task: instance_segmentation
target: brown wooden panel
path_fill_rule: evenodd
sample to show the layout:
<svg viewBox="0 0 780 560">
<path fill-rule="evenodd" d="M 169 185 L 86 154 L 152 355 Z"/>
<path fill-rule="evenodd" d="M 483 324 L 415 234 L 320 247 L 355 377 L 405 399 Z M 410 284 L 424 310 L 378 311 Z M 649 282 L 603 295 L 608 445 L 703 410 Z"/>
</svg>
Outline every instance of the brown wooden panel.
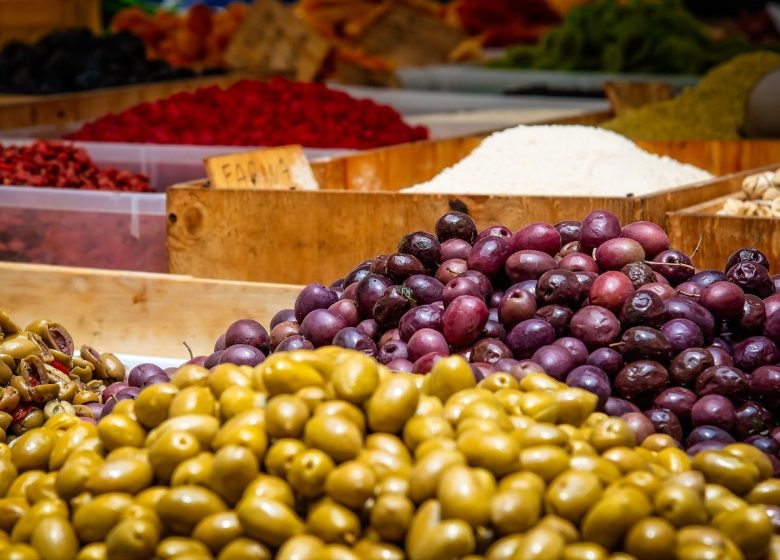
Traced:
<svg viewBox="0 0 780 560">
<path fill-rule="evenodd" d="M 648 151 L 661 155 L 667 155 L 677 160 L 703 168 L 716 175 L 724 175 L 780 162 L 780 140 L 741 140 L 661 141 L 655 141 L 635 140 L 638 146 Z"/>
</svg>

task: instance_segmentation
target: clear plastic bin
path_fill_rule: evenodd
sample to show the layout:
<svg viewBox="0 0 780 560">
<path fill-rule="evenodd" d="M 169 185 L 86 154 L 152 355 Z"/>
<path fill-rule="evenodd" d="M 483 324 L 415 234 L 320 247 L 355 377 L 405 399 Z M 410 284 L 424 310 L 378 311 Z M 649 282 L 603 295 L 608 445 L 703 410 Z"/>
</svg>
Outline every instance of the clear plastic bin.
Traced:
<svg viewBox="0 0 780 560">
<path fill-rule="evenodd" d="M 121 193 L 26 187 L 0 187 L 0 260 L 22 262 L 111 269 L 159 272 L 167 272 L 166 206 L 164 193 Z"/>
</svg>

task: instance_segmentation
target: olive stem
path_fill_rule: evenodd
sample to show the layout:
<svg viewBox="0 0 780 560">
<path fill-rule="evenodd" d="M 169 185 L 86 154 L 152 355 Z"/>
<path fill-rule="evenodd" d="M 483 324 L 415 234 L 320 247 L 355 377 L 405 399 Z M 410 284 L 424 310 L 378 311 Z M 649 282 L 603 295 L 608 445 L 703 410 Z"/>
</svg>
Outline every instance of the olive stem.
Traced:
<svg viewBox="0 0 780 560">
<path fill-rule="evenodd" d="M 672 266 L 672 267 L 676 266 L 690 269 L 695 271 L 696 270 L 694 266 L 683 263 L 667 263 L 651 261 L 643 261 L 650 266 L 656 265 L 659 266 Z"/>
<path fill-rule="evenodd" d="M 699 250 L 701 246 L 703 239 L 703 234 L 700 234 L 700 236 L 697 244 L 690 256 L 691 260 L 693 260 L 693 259 Z"/>
<path fill-rule="evenodd" d="M 695 294 L 683 291 L 684 290 L 677 290 L 677 293 L 682 295 L 685 296 L 693 298 L 699 298 L 700 296 L 700 294 Z"/>
<path fill-rule="evenodd" d="M 190 360 L 192 360 L 194 356 L 193 352 L 191 348 L 186 341 L 183 341 L 182 343 L 186 348 L 189 354 L 190 358 Z"/>
</svg>

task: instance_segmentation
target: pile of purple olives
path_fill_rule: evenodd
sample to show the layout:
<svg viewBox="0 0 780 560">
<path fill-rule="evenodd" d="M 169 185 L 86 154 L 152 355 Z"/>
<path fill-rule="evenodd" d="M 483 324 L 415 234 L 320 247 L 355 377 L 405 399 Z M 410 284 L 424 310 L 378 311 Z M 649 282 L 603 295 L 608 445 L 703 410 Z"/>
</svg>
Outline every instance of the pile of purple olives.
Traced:
<svg viewBox="0 0 780 560">
<path fill-rule="evenodd" d="M 434 234 L 416 230 L 401 239 L 396 253 L 380 255 L 361 264 L 328 287 L 314 283 L 301 290 L 293 308 L 280 311 L 272 318 L 270 336 L 260 324 L 247 320 L 235 322 L 217 342 L 214 352 L 204 360 L 206 368 L 225 362 L 255 366 L 270 352 L 334 345 L 362 351 L 394 370 L 426 374 L 437 360 L 454 353 L 467 358 L 478 380 L 495 371 L 507 371 L 518 377 L 539 369 L 564 383 L 596 393 L 602 411 L 627 419 L 640 441 L 653 432 L 669 434 L 690 452 L 720 448 L 733 441 L 747 441 L 771 455 L 780 468 L 780 430 L 775 419 L 780 413 L 780 297 L 780 275 L 770 276 L 768 258 L 758 249 L 742 248 L 730 257 L 722 270 L 696 270 L 691 257 L 669 246 L 669 237 L 659 225 L 642 221 L 622 226 L 615 215 L 598 209 L 579 221 L 528 224 L 514 232 L 499 224 L 480 231 L 466 213 L 448 212 L 437 221 Z"/>
</svg>

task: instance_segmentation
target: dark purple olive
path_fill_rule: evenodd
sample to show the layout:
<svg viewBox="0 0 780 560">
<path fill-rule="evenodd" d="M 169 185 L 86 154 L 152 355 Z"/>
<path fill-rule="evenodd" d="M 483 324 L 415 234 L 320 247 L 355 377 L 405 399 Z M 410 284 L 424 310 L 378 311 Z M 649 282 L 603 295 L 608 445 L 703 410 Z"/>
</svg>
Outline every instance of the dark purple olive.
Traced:
<svg viewBox="0 0 780 560">
<path fill-rule="evenodd" d="M 618 393 L 631 402 L 640 403 L 649 403 L 668 385 L 669 377 L 667 370 L 660 363 L 650 360 L 638 360 L 626 365 L 616 376 L 614 383 Z"/>
<path fill-rule="evenodd" d="M 578 240 L 580 251 L 589 254 L 604 242 L 610 239 L 621 237 L 621 226 L 617 217 L 613 214 L 604 210 L 597 210 L 590 213 L 582 220 L 578 236 Z"/>
<path fill-rule="evenodd" d="M 710 343 L 710 346 L 714 346 L 722 349 L 726 352 L 730 354 L 732 352 L 732 348 L 731 344 L 721 337 L 713 337 Z"/>
<path fill-rule="evenodd" d="M 681 318 L 675 318 L 665 323 L 661 327 L 661 331 L 670 343 L 673 354 L 676 354 L 688 348 L 697 348 L 703 346 L 704 342 L 704 337 L 701 329 L 697 324 L 690 320 Z"/>
<path fill-rule="evenodd" d="M 763 299 L 775 293 L 774 283 L 770 277 L 766 269 L 761 265 L 750 262 L 738 262 L 729 269 L 727 273 L 728 281 L 733 283 L 740 287 L 746 293 L 753 294 Z"/>
<path fill-rule="evenodd" d="M 529 291 L 519 288 L 516 284 L 506 290 L 502 299 L 499 303 L 498 310 L 498 316 L 500 321 L 506 329 L 510 329 L 520 322 L 534 317 L 537 310 L 536 298 Z"/>
<path fill-rule="evenodd" d="M 295 312 L 293 309 L 282 309 L 275 314 L 269 323 L 269 327 L 272 329 L 280 323 L 287 321 L 296 321 Z M 224 338 L 223 341 L 224 344 Z"/>
<path fill-rule="evenodd" d="M 468 270 L 468 265 L 465 259 L 450 259 L 441 263 L 436 272 L 435 277 L 436 280 L 443 285 L 445 285 L 464 272 Z M 430 278 L 427 275 L 423 277 Z"/>
<path fill-rule="evenodd" d="M 414 364 L 408 360 L 398 358 L 400 359 L 395 359 L 385 365 L 392 371 L 399 372 L 413 372 Z"/>
<path fill-rule="evenodd" d="M 276 352 L 292 351 L 297 350 L 306 349 L 311 350 L 315 348 L 312 342 L 299 335 L 296 335 L 285 338 L 276 348 Z"/>
<path fill-rule="evenodd" d="M 679 419 L 673 412 L 667 409 L 659 408 L 653 408 L 644 413 L 654 426 L 656 433 L 666 434 L 673 438 L 675 441 L 682 442 L 683 438 L 683 430 Z"/>
<path fill-rule="evenodd" d="M 221 354 L 219 362 L 221 364 L 225 363 L 237 365 L 245 365 L 253 367 L 264 361 L 265 357 L 264 353 L 256 347 L 242 344 L 237 344 L 228 347 Z M 323 310 L 314 310 L 324 313 L 330 313 Z M 330 343 L 330 339 L 326 343 Z"/>
<path fill-rule="evenodd" d="M 596 366 L 607 374 L 610 379 L 614 378 L 625 365 L 622 355 L 617 351 L 612 348 L 606 347 L 602 347 L 595 350 L 589 354 L 586 360 L 585 364 Z"/>
<path fill-rule="evenodd" d="M 360 322 L 361 318 L 355 301 L 350 299 L 340 299 L 330 306 L 328 310 L 341 316 L 346 321 L 348 326 L 354 327 Z"/>
<path fill-rule="evenodd" d="M 774 424 L 774 419 L 772 415 L 764 406 L 757 402 L 753 401 L 746 401 L 736 409 L 736 419 L 734 429 L 734 433 L 738 439 L 743 439 L 755 435 L 766 434 L 771 430 Z"/>
<path fill-rule="evenodd" d="M 546 253 L 540 251 L 530 250 L 524 250 L 513 253 L 506 259 L 504 269 L 508 278 L 514 283 L 520 282 L 526 280 L 538 280 L 545 272 L 555 269 L 558 265 L 554 258 Z"/>
<path fill-rule="evenodd" d="M 490 309 L 495 309 L 497 313 L 497 308 L 506 292 L 505 290 L 500 289 L 498 290 L 494 290 L 487 302 Z M 496 318 L 492 320 L 498 320 L 497 314 L 496 317 Z"/>
<path fill-rule="evenodd" d="M 759 297 L 752 294 L 746 294 L 741 312 L 741 314 L 737 317 L 728 323 L 733 333 L 743 336 L 748 336 L 762 333 L 766 320 L 766 315 L 764 302 Z"/>
<path fill-rule="evenodd" d="M 692 277 L 695 272 L 692 261 L 689 256 L 675 249 L 669 249 L 661 252 L 654 257 L 651 265 L 654 271 L 667 279 L 672 286 L 676 286 L 686 281 Z"/>
<path fill-rule="evenodd" d="M 205 361 L 204 366 L 206 369 L 210 369 L 214 367 L 220 363 L 221 354 L 225 350 L 218 350 L 209 355 Z"/>
<path fill-rule="evenodd" d="M 773 365 L 759 367 L 753 371 L 749 379 L 750 394 L 753 399 L 758 401 L 773 410 L 780 411 L 780 367 Z"/>
<path fill-rule="evenodd" d="M 492 365 L 484 362 L 472 362 L 469 364 L 473 372 L 475 379 L 478 383 L 491 375 L 495 371 Z"/>
<path fill-rule="evenodd" d="M 695 387 L 696 382 L 703 371 L 714 366 L 715 364 L 712 354 L 707 350 L 703 348 L 689 348 L 680 352 L 672 361 L 669 368 L 669 372 L 672 382 L 686 388 L 691 388 Z"/>
<path fill-rule="evenodd" d="M 483 329 L 482 337 L 487 338 L 495 338 L 504 341 L 506 338 L 507 332 L 503 325 L 499 322 L 495 321 L 489 319 L 486 323 Z"/>
<path fill-rule="evenodd" d="M 610 416 L 621 416 L 631 413 L 641 413 L 640 409 L 632 403 L 620 398 L 610 396 L 607 400 L 602 411 Z"/>
<path fill-rule="evenodd" d="M 656 396 L 653 402 L 653 407 L 658 408 L 667 409 L 673 412 L 681 422 L 688 423 L 690 420 L 691 409 L 697 400 L 697 395 L 689 389 L 682 387 L 672 387 L 664 390 Z"/>
<path fill-rule="evenodd" d="M 598 396 L 598 409 L 601 410 L 605 406 L 612 391 L 609 379 L 603 371 L 594 366 L 583 365 L 573 368 L 566 374 L 565 379 L 566 385 L 583 389 L 595 394 Z"/>
<path fill-rule="evenodd" d="M 131 399 L 135 399 L 141 391 L 142 387 L 127 387 L 122 389 L 115 394 L 116 400 L 124 400 L 122 397 L 126 395 Z"/>
<path fill-rule="evenodd" d="M 226 348 L 225 339 L 225 334 L 223 333 L 224 334 L 220 335 L 215 343 L 214 347 L 214 351 L 220 351 L 225 349 Z M 294 321 L 294 317 L 293 315 L 293 319 Z"/>
<path fill-rule="evenodd" d="M 588 357 L 588 351 L 586 345 L 580 340 L 573 337 L 561 337 L 552 344 L 565 348 L 570 354 L 574 360 L 576 366 L 584 365 Z"/>
<path fill-rule="evenodd" d="M 406 360 L 408 357 L 408 350 L 407 343 L 399 340 L 400 341 L 390 341 L 380 347 L 376 356 L 378 361 L 383 364 L 387 364 L 396 359 L 402 359 Z"/>
<path fill-rule="evenodd" d="M 371 264 L 369 271 L 371 274 L 375 274 L 379 275 L 386 276 L 387 270 L 387 263 L 390 257 L 390 254 L 380 254 L 374 258 Z"/>
<path fill-rule="evenodd" d="M 512 353 L 506 345 L 499 339 L 485 338 L 478 341 L 473 347 L 471 358 L 471 362 L 482 362 L 493 365 L 501 359 L 512 358 Z"/>
<path fill-rule="evenodd" d="M 512 254 L 522 250 L 534 250 L 543 252 L 553 256 L 561 249 L 562 240 L 559 231 L 552 225 L 540 222 L 536 222 L 527 225 L 516 231 L 510 239 L 509 242 Z"/>
<path fill-rule="evenodd" d="M 314 283 L 304 287 L 297 297 L 294 305 L 295 315 L 295 319 L 300 323 L 312 311 L 316 309 L 326 309 L 336 301 L 338 297 L 334 291 L 318 283 Z"/>
<path fill-rule="evenodd" d="M 348 326 L 345 320 L 339 315 L 328 310 L 317 309 L 308 314 L 301 323 L 300 328 L 300 335 L 312 342 L 315 347 L 319 347 L 329 345 L 338 331 Z"/>
<path fill-rule="evenodd" d="M 456 351 L 455 354 L 463 358 L 465 361 L 470 362 L 471 360 L 472 353 L 473 349 L 473 347 L 469 346 L 470 347 L 463 348 Z"/>
<path fill-rule="evenodd" d="M 780 444 L 772 438 L 768 436 L 758 435 L 753 435 L 744 439 L 744 442 L 752 445 L 770 455 L 777 455 L 780 450 Z"/>
<path fill-rule="evenodd" d="M 377 340 L 380 334 L 378 326 L 374 319 L 365 319 L 359 323 L 356 327 L 358 330 L 373 340 Z"/>
<path fill-rule="evenodd" d="M 595 305 L 589 305 L 579 310 L 572 316 L 569 328 L 571 335 L 579 339 L 591 350 L 608 345 L 616 341 L 621 332 L 620 323 L 616 316 L 609 310 L 603 307 Z"/>
<path fill-rule="evenodd" d="M 711 394 L 701 398 L 695 403 L 691 409 L 691 419 L 693 426 L 714 426 L 726 431 L 730 431 L 734 428 L 736 420 L 736 411 L 731 401 L 725 396 L 715 394 Z"/>
<path fill-rule="evenodd" d="M 495 225 L 484 229 L 478 233 L 476 240 L 482 239 L 486 237 L 493 236 L 500 237 L 508 241 L 512 235 L 512 231 L 508 228 L 502 225 Z"/>
<path fill-rule="evenodd" d="M 580 299 L 580 286 L 576 276 L 573 272 L 563 269 L 556 269 L 545 272 L 539 279 L 538 278 L 536 296 L 540 305 L 546 305 L 555 304 L 573 307 L 579 303 Z"/>
<path fill-rule="evenodd" d="M 579 244 L 576 240 L 566 244 L 562 246 L 560 250 L 556 256 L 558 259 L 562 259 L 567 256 L 574 253 L 578 253 L 583 254 L 579 250 Z"/>
<path fill-rule="evenodd" d="M 745 294 L 741 288 L 734 283 L 726 281 L 718 281 L 704 288 L 699 299 L 699 303 L 711 312 L 716 319 L 725 320 L 733 319 L 741 315 L 745 299 Z"/>
<path fill-rule="evenodd" d="M 617 271 L 608 271 L 597 277 L 594 281 L 589 294 L 590 304 L 602 306 L 616 313 L 620 313 L 625 302 L 635 291 L 631 282 L 625 274 Z"/>
<path fill-rule="evenodd" d="M 273 350 L 287 337 L 299 334 L 300 324 L 293 320 L 291 321 L 287 321 L 280 323 L 273 328 L 270 334 L 270 348 Z M 342 301 L 350 301 L 348 300 L 339 300 Z"/>
<path fill-rule="evenodd" d="M 512 358 L 503 358 L 496 361 L 493 365 L 495 371 L 509 373 L 512 369 L 514 367 L 518 365 L 519 361 Z"/>
<path fill-rule="evenodd" d="M 698 303 L 679 297 L 673 297 L 665 301 L 665 306 L 668 320 L 679 318 L 691 320 L 699 326 L 706 341 L 713 336 L 715 329 L 715 322 L 714 318 L 710 312 Z"/>
<path fill-rule="evenodd" d="M 407 234 L 399 241 L 398 252 L 408 254 L 417 258 L 426 268 L 429 272 L 433 272 L 439 266 L 441 253 L 440 244 L 436 237 L 426 232 L 418 231 Z"/>
<path fill-rule="evenodd" d="M 517 363 L 510 368 L 509 372 L 518 382 L 531 373 L 544 373 L 543 367 L 529 360 L 518 360 Z"/>
<path fill-rule="evenodd" d="M 654 223 L 646 221 L 638 221 L 623 226 L 621 233 L 623 237 L 632 239 L 636 241 L 643 247 L 647 258 L 651 259 L 661 252 L 669 248 L 669 239 L 665 231 L 661 227 Z"/>
<path fill-rule="evenodd" d="M 576 252 L 572 252 L 561 258 L 558 264 L 558 268 L 569 270 L 573 272 L 578 272 L 583 271 L 597 273 L 599 272 L 599 266 L 593 258 L 583 253 Z"/>
<path fill-rule="evenodd" d="M 556 345 L 550 344 L 541 347 L 535 351 L 531 358 L 532 361 L 540 365 L 548 375 L 560 381 L 564 380 L 569 372 L 573 370 L 576 366 L 574 359 L 566 349 Z"/>
<path fill-rule="evenodd" d="M 623 357 L 625 361 L 630 362 L 641 359 L 653 360 L 658 362 L 665 363 L 671 358 L 672 352 L 672 346 L 667 338 L 662 331 L 649 327 L 633 327 L 626 330 L 621 337 L 620 344 L 616 345 Z"/>
<path fill-rule="evenodd" d="M 435 232 L 438 239 L 442 243 L 451 239 L 458 239 L 471 243 L 476 239 L 477 231 L 476 225 L 473 219 L 467 214 L 455 211 L 449 211 L 440 217 L 437 221 L 435 227 Z"/>
<path fill-rule="evenodd" d="M 620 270 L 632 263 L 644 261 L 645 257 L 645 252 L 641 245 L 636 241 L 632 239 L 619 237 L 614 239 L 610 239 L 602 243 L 595 251 L 595 259 L 599 266 L 603 270 Z"/>
<path fill-rule="evenodd" d="M 489 278 L 496 278 L 503 272 L 505 264 L 511 253 L 509 242 L 500 237 L 490 236 L 481 239 L 475 242 L 467 260 L 469 268 L 483 273 Z"/>
<path fill-rule="evenodd" d="M 227 347 L 242 344 L 252 346 L 266 352 L 268 351 L 269 343 L 268 333 L 264 327 L 256 321 L 249 319 L 242 319 L 231 324 L 226 331 L 225 336 L 225 343 Z"/>
<path fill-rule="evenodd" d="M 686 448 L 686 452 L 691 458 L 698 454 L 704 451 L 719 451 L 723 449 L 726 445 L 726 443 L 718 441 L 705 441 Z"/>
<path fill-rule="evenodd" d="M 94 418 L 100 418 L 102 410 L 104 403 L 99 403 L 93 402 L 91 403 L 86 403 L 86 407 L 90 410 Z"/>
<path fill-rule="evenodd" d="M 474 343 L 479 337 L 488 319 L 488 309 L 484 301 L 477 297 L 465 295 L 456 298 L 446 308 L 442 316 L 442 328 L 445 339 L 457 349 Z"/>
<path fill-rule="evenodd" d="M 358 284 L 359 283 L 355 282 L 346 286 L 339 297 L 339 299 L 348 299 L 355 300 L 355 295 Z"/>
<path fill-rule="evenodd" d="M 397 284 L 401 283 L 409 277 L 413 275 L 417 275 L 425 273 L 425 268 L 419 259 L 411 255 L 400 253 L 394 253 L 388 259 L 386 265 L 386 276 L 392 281 Z"/>
<path fill-rule="evenodd" d="M 456 277 L 446 284 L 442 292 L 442 300 L 446 308 L 456 297 L 467 295 L 476 297 L 481 299 L 485 299 L 478 283 L 466 277 Z"/>
<path fill-rule="evenodd" d="M 144 386 L 145 380 L 152 376 L 163 374 L 163 369 L 153 363 L 141 363 L 130 370 L 126 379 L 127 386 L 140 387 Z"/>
<path fill-rule="evenodd" d="M 467 259 L 473 245 L 463 240 L 457 239 L 449 239 L 449 240 L 442 242 L 440 250 L 441 254 L 440 258 L 443 263 L 452 259 L 457 259 L 465 261 Z"/>
<path fill-rule="evenodd" d="M 400 340 L 400 334 L 398 328 L 394 328 L 386 331 L 379 337 L 378 346 L 379 348 L 388 342 L 395 340 Z"/>
<path fill-rule="evenodd" d="M 343 286 L 346 287 L 350 285 L 355 284 L 361 280 L 370 273 L 370 270 L 372 261 L 368 261 L 363 263 L 351 271 L 345 278 L 343 282 Z"/>
<path fill-rule="evenodd" d="M 775 286 L 775 293 L 777 293 L 780 289 L 780 274 L 774 274 L 770 276 Z"/>
<path fill-rule="evenodd" d="M 702 425 L 693 428 L 686 439 L 687 446 L 692 446 L 701 443 L 712 441 L 716 441 L 725 444 L 734 443 L 735 441 L 734 437 L 727 431 L 719 427 L 712 425 Z"/>
<path fill-rule="evenodd" d="M 355 291 L 355 300 L 361 315 L 365 317 L 373 317 L 374 306 L 387 289 L 393 286 L 392 282 L 385 276 L 374 274 L 370 274 L 361 280 L 358 284 Z"/>
<path fill-rule="evenodd" d="M 393 286 L 385 290 L 385 291 L 375 304 L 372 315 L 377 322 L 380 330 L 385 330 L 396 327 L 405 313 L 416 305 L 411 289 L 403 286 Z"/>
<path fill-rule="evenodd" d="M 546 321 L 539 319 L 528 319 L 514 326 L 508 334 L 506 343 L 516 359 L 526 359 L 531 357 L 535 351 L 543 346 L 554 343 L 556 337 L 554 328 Z"/>
<path fill-rule="evenodd" d="M 444 336 L 441 332 L 427 328 L 423 328 L 414 333 L 407 343 L 408 359 L 413 362 L 425 355 L 431 353 L 439 353 L 445 355 L 449 354 L 449 346 Z"/>
<path fill-rule="evenodd" d="M 746 339 L 738 343 L 733 349 L 733 361 L 735 366 L 748 373 L 759 367 L 769 365 L 773 365 L 780 361 L 780 351 L 777 347 L 769 338 L 762 336 L 754 336 Z"/>
<path fill-rule="evenodd" d="M 725 273 L 718 270 L 711 269 L 708 269 L 697 272 L 688 280 L 697 284 L 704 288 L 718 281 L 724 281 L 727 279 Z"/>
<path fill-rule="evenodd" d="M 622 267 L 619 271 L 627 276 L 636 290 L 640 289 L 643 286 L 657 282 L 658 277 L 650 266 L 643 262 L 632 262 Z"/>
<path fill-rule="evenodd" d="M 333 337 L 332 344 L 339 347 L 355 350 L 373 357 L 377 355 L 377 347 L 373 340 L 353 327 L 347 327 L 342 329 Z"/>
<path fill-rule="evenodd" d="M 470 279 L 479 285 L 483 295 L 482 299 L 487 302 L 492 295 L 493 291 L 493 286 L 489 278 L 484 274 L 476 270 L 468 270 L 459 275 L 458 277 Z"/>
<path fill-rule="evenodd" d="M 661 282 L 655 282 L 643 285 L 640 289 L 642 291 L 649 291 L 654 293 L 660 297 L 664 302 L 678 295 L 676 290 L 669 285 Z"/>
<path fill-rule="evenodd" d="M 620 315 L 621 323 L 626 327 L 643 325 L 641 326 L 660 327 L 664 322 L 666 317 L 666 313 L 663 301 L 659 296 L 652 292 L 645 290 L 640 290 L 630 295 L 623 305 Z"/>
<path fill-rule="evenodd" d="M 159 374 L 148 377 L 141 386 L 142 389 L 148 386 L 157 384 L 162 383 L 167 383 L 170 381 L 170 377 L 165 374 Z M 218 365 L 218 362 L 213 365 Z"/>
<path fill-rule="evenodd" d="M 513 287 L 525 290 L 532 294 L 535 299 L 536 295 L 536 289 L 537 281 L 532 279 L 530 280 L 524 280 L 510 286 L 510 288 Z"/>
<path fill-rule="evenodd" d="M 735 400 L 741 399 L 748 393 L 749 385 L 749 377 L 743 372 L 736 367 L 722 366 L 713 366 L 703 371 L 696 381 L 695 392 L 701 396 L 716 394 Z"/>
<path fill-rule="evenodd" d="M 435 352 L 427 353 L 414 362 L 412 369 L 413 373 L 423 374 L 428 373 L 436 362 L 448 355 L 446 354 Z"/>
<path fill-rule="evenodd" d="M 767 309 L 767 316 L 764 328 L 764 335 L 777 344 L 780 343 L 780 309 L 769 314 L 769 309 Z"/>
<path fill-rule="evenodd" d="M 120 394 L 118 393 L 114 395 L 107 399 L 104 399 L 104 403 L 100 413 L 100 419 L 104 418 L 112 412 L 117 403 L 126 400 L 134 400 L 134 397 L 129 393 L 124 393 Z"/>
<path fill-rule="evenodd" d="M 728 259 L 724 270 L 728 271 L 735 265 L 742 262 L 746 262 L 762 266 L 765 270 L 769 271 L 770 265 L 766 255 L 756 248 L 741 248 L 730 255 Z"/>
<path fill-rule="evenodd" d="M 656 432 L 656 429 L 652 421 L 644 414 L 640 412 L 630 412 L 619 415 L 629 426 L 634 434 L 637 445 L 641 444 L 645 439 Z"/>
<path fill-rule="evenodd" d="M 729 351 L 721 347 L 712 345 L 705 347 L 705 350 L 709 351 L 712 356 L 715 366 L 733 366 L 733 361 Z"/>
<path fill-rule="evenodd" d="M 437 307 L 430 305 L 423 305 L 411 309 L 403 315 L 398 324 L 398 329 L 400 340 L 407 342 L 415 332 L 423 328 L 431 328 L 435 330 L 441 331 L 442 327 L 441 323 L 443 314 L 442 310 Z"/>
<path fill-rule="evenodd" d="M 118 383 L 113 383 L 104 388 L 101 397 L 103 402 L 106 402 L 121 391 L 131 386 L 124 382 L 116 382 Z"/>
<path fill-rule="evenodd" d="M 687 281 L 682 283 L 677 286 L 677 292 L 678 296 L 688 299 L 692 301 L 699 302 L 701 294 L 705 290 L 700 285 L 690 281 Z"/>
<path fill-rule="evenodd" d="M 552 304 L 540 308 L 535 312 L 535 317 L 545 320 L 552 325 L 555 330 L 557 336 L 562 336 L 566 334 L 573 314 L 570 308 L 562 305 Z"/>
<path fill-rule="evenodd" d="M 568 243 L 577 241 L 580 229 L 580 221 L 560 221 L 553 226 L 558 230 L 561 237 L 561 242 L 563 246 Z"/>
</svg>

